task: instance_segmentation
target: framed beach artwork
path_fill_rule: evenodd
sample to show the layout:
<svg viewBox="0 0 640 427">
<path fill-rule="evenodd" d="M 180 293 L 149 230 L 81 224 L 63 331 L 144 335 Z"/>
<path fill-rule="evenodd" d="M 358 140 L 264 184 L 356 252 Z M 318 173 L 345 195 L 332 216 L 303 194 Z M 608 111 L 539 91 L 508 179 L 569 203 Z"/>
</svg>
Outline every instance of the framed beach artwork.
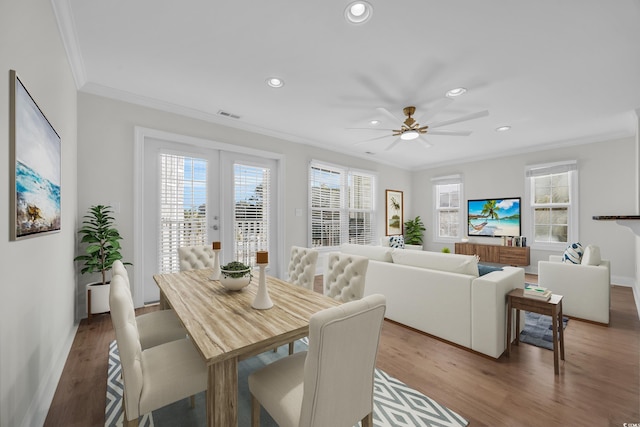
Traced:
<svg viewBox="0 0 640 427">
<path fill-rule="evenodd" d="M 10 150 L 11 186 L 10 202 L 11 240 L 17 240 L 60 231 L 61 215 L 60 191 L 61 187 L 61 139 L 20 80 L 15 71 L 10 70 Z"/>
<path fill-rule="evenodd" d="M 395 190 L 386 190 L 386 236 L 399 235 L 403 235 L 403 192 Z"/>
</svg>

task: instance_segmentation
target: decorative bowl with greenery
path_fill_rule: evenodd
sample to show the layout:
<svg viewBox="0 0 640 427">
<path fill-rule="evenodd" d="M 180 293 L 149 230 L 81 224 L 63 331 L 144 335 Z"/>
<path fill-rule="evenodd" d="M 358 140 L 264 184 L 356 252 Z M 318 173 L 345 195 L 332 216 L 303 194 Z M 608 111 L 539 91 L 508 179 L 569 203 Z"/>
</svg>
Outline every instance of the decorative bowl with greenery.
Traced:
<svg viewBox="0 0 640 427">
<path fill-rule="evenodd" d="M 90 207 L 88 213 L 84 216 L 83 225 L 78 231 L 78 234 L 82 235 L 81 243 L 86 244 L 84 255 L 80 255 L 74 258 L 74 261 L 83 261 L 84 265 L 81 271 L 82 274 L 100 272 L 102 277 L 102 285 L 107 285 L 107 271 L 111 269 L 114 261 L 122 259 L 120 241 L 122 238 L 114 225 L 115 220 L 112 216 L 113 212 L 111 206 L 98 205 Z M 131 265 L 131 263 L 125 262 L 124 265 Z"/>
<path fill-rule="evenodd" d="M 415 219 L 404 222 L 404 238 L 405 244 L 418 245 L 423 245 L 423 233 L 426 229 L 423 224 L 420 216 L 416 216 Z"/>
<path fill-rule="evenodd" d="M 226 288 L 230 290 L 239 290 L 247 286 L 251 281 L 252 276 L 251 267 L 248 266 L 238 261 L 233 261 L 225 265 L 221 266 L 220 270 L 221 272 L 220 283 Z"/>
</svg>

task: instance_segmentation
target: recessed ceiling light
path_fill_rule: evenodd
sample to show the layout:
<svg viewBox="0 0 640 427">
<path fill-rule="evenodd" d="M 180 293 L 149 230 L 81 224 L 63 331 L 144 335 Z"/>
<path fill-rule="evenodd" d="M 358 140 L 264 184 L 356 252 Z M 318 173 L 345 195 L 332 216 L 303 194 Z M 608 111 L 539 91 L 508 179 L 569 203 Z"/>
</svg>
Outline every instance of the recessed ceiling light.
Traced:
<svg viewBox="0 0 640 427">
<path fill-rule="evenodd" d="M 360 24 L 365 22 L 369 20 L 372 16 L 373 10 L 372 6 L 368 2 L 362 1 L 354 1 L 347 6 L 345 10 L 345 17 L 349 23 Z"/>
<path fill-rule="evenodd" d="M 495 130 L 498 132 L 502 132 L 507 131 L 511 129 L 511 126 L 510 126 L 504 125 L 506 126 L 501 126 L 496 128 Z"/>
<path fill-rule="evenodd" d="M 269 77 L 271 78 L 267 78 L 266 81 L 267 85 L 274 88 L 279 88 L 283 86 L 284 85 L 284 81 L 282 79 L 275 77 Z"/>
<path fill-rule="evenodd" d="M 411 140 L 415 139 L 419 137 L 419 133 L 418 132 L 414 130 L 410 130 L 410 131 L 403 132 L 400 136 L 401 139 L 404 140 Z"/>
<path fill-rule="evenodd" d="M 463 94 L 467 91 L 467 89 L 463 87 L 457 87 L 459 88 L 452 89 L 446 92 L 446 96 L 449 97 L 455 97 L 459 96 Z"/>
<path fill-rule="evenodd" d="M 372 120 L 371 119 L 370 124 L 376 126 L 380 124 L 380 121 L 378 120 Z"/>
</svg>

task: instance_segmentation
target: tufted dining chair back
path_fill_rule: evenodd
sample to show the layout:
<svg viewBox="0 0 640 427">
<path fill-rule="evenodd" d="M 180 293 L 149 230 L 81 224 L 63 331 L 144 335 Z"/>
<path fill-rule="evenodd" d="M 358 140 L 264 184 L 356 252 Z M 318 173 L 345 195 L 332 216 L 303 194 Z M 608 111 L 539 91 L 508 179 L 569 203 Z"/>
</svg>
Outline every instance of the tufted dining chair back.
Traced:
<svg viewBox="0 0 640 427">
<path fill-rule="evenodd" d="M 292 246 L 291 251 L 291 255 L 288 270 L 289 277 L 288 281 L 296 285 L 304 287 L 308 289 L 313 290 L 314 281 L 316 272 L 316 267 L 318 256 L 318 251 L 313 249 L 296 246 Z"/>
<path fill-rule="evenodd" d="M 198 245 L 194 246 L 187 246 L 178 248 L 178 254 L 180 271 L 184 271 L 208 268 L 212 268 L 214 265 L 215 253 L 211 247 L 204 245 Z"/>
<path fill-rule="evenodd" d="M 361 256 L 336 252 L 331 252 L 328 256 L 327 270 L 324 276 L 324 294 L 333 298 L 339 301 L 346 302 L 361 299 L 364 294 L 365 281 L 369 260 L 368 258 Z"/>
</svg>

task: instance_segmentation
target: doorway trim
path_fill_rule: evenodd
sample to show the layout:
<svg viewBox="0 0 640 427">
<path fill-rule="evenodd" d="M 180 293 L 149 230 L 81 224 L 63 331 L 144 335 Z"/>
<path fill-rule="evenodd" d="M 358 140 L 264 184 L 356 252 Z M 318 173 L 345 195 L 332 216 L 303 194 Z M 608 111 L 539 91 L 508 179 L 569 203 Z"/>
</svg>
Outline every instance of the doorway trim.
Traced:
<svg viewBox="0 0 640 427">
<path fill-rule="evenodd" d="M 277 252 L 277 258 L 279 263 L 278 270 L 281 274 L 286 270 L 285 249 L 284 204 L 285 158 L 283 154 L 233 144 L 168 132 L 139 126 L 134 126 L 134 148 L 133 159 L 134 167 L 133 176 L 134 180 L 133 203 L 134 234 L 133 251 L 133 279 L 131 287 L 132 295 L 135 307 L 143 306 L 143 290 L 141 285 L 143 281 L 143 269 L 134 267 L 142 264 L 143 256 L 145 252 L 145 243 L 143 239 L 143 201 L 145 148 L 147 139 L 163 140 L 203 148 L 250 155 L 276 161 L 277 177 L 277 188 L 276 213 L 275 218 L 277 230 L 275 235 Z"/>
</svg>

